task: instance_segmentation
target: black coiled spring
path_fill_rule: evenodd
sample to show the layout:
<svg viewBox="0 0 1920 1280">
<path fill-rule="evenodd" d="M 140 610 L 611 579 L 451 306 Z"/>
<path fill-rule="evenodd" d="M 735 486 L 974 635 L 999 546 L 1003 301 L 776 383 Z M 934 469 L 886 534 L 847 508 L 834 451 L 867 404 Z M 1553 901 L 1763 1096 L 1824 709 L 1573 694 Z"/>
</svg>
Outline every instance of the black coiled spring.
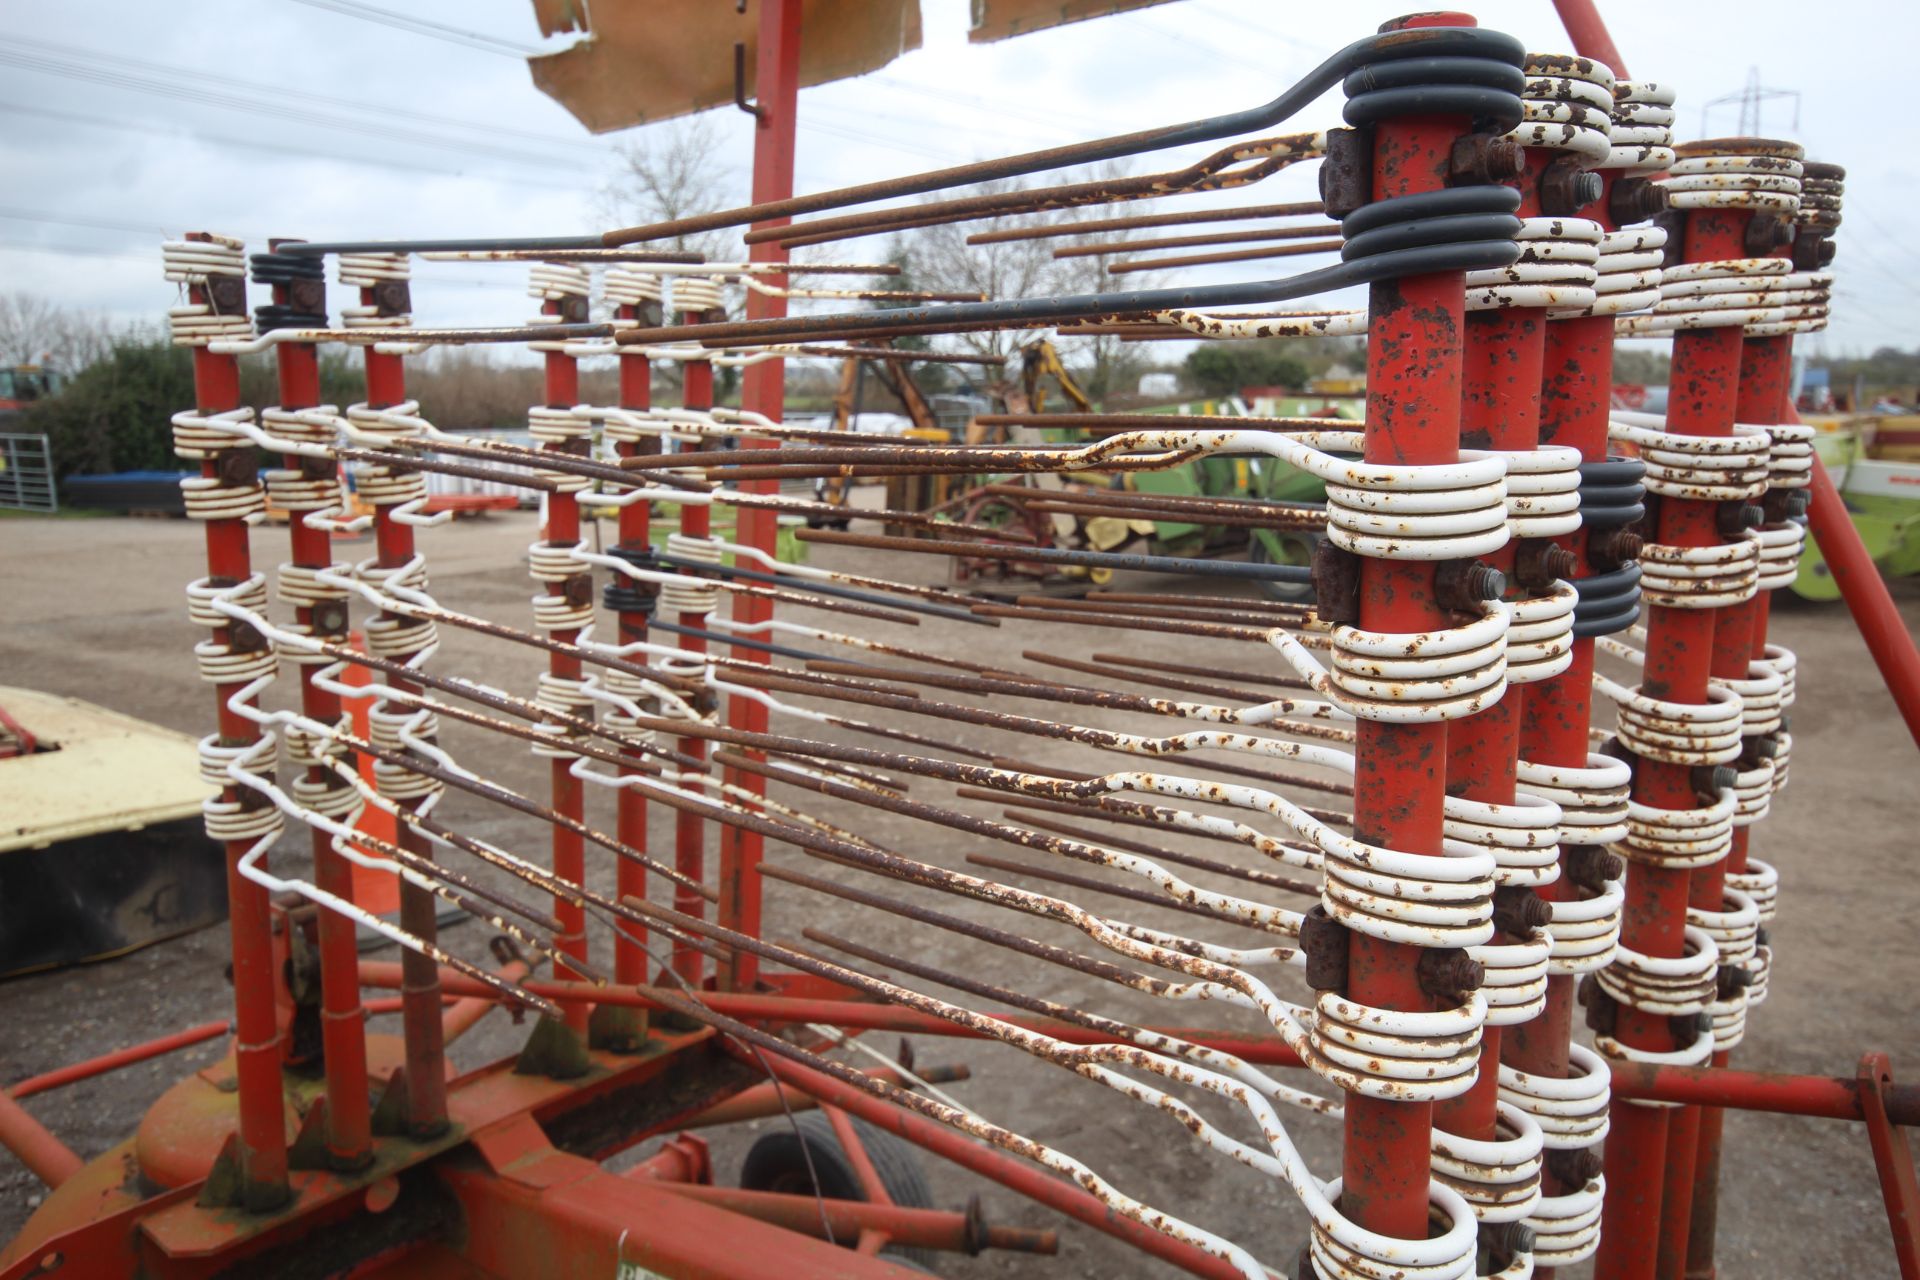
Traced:
<svg viewBox="0 0 1920 1280">
<path fill-rule="evenodd" d="M 624 574 L 616 574 L 603 589 L 602 598 L 603 607 L 613 611 L 651 616 L 655 610 L 657 596 L 654 584 L 638 581 Z M 637 551 L 614 547 L 607 553 L 639 570 L 658 571 L 661 566 L 652 547 Z"/>
<path fill-rule="evenodd" d="M 256 329 L 263 333 L 281 329 L 326 327 L 324 259 L 272 252 L 250 255 L 251 277 L 254 283 L 285 288 L 287 302 L 263 304 L 255 308 Z"/>
<path fill-rule="evenodd" d="M 1642 480 L 1645 464 L 1637 458 L 1611 457 L 1603 461 L 1581 464 L 1580 513 L 1591 547 L 1610 534 L 1640 522 L 1646 514 Z M 1573 582 L 1579 597 L 1575 608 L 1573 634 L 1577 639 L 1612 635 L 1632 627 L 1639 617 L 1641 601 L 1641 569 L 1637 563 L 1629 563 Z"/>
</svg>

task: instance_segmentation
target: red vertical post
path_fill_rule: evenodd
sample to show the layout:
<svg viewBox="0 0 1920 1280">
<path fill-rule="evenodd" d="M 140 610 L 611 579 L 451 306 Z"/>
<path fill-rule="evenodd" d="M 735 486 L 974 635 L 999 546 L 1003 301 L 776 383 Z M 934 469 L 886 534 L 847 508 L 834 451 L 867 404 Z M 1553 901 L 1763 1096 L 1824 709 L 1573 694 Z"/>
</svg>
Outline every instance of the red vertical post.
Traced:
<svg viewBox="0 0 1920 1280">
<path fill-rule="evenodd" d="M 281 1074 L 282 1034 L 276 1009 L 271 909 L 267 889 L 241 875 L 238 865 L 254 840 L 225 841 L 235 1012 L 235 1049 L 239 1099 L 236 1141 L 241 1205 L 260 1212 L 283 1204 L 289 1196 L 284 1094 Z M 204 521 L 209 586 L 217 588 L 237 586 L 252 577 L 248 526 L 243 518 Z M 192 349 L 196 408 L 204 416 L 233 410 L 241 404 L 237 357 L 214 353 L 203 345 Z M 257 726 L 228 706 L 242 684 L 215 684 L 219 745 L 242 748 L 259 740 Z M 233 298 L 216 299 L 211 283 L 189 285 L 190 302 L 232 315 L 236 309 Z M 235 641 L 234 627 L 213 627 L 212 643 L 225 647 Z M 239 786 L 224 783 L 220 799 L 231 806 L 244 802 Z M 201 476 L 218 481 L 221 465 L 211 457 L 201 459 Z M 237 312 L 245 314 L 244 276 L 239 277 Z M 192 233 L 188 240 L 211 243 L 209 234 Z"/>
<path fill-rule="evenodd" d="M 1630 1105 L 1615 1109 L 1605 1154 L 1609 1191 L 1595 1273 L 1599 1280 L 1652 1280 L 1662 1253 L 1684 1257 L 1685 1211 L 1677 1202 L 1662 1215 L 1669 1174 L 1691 1186 L 1692 1144 L 1682 1154 L 1669 1146 L 1673 1110 Z M 1675 335 L 1666 426 L 1675 433 L 1719 437 L 1732 432 L 1743 335 L 1737 326 L 1678 331 Z M 1707 703 L 1717 611 L 1648 605 L 1648 637 L 1642 691 L 1652 698 L 1695 705 Z M 1692 872 L 1630 859 L 1621 944 L 1655 959 L 1682 956 Z M 1696 262 L 1744 257 L 1745 212 L 1704 208 L 1686 216 L 1684 260 Z M 1686 810 L 1698 806 L 1690 767 L 1643 757 L 1635 767 L 1633 799 L 1659 809 Z M 1656 542 L 1685 547 L 1718 546 L 1717 504 L 1669 497 L 1660 503 Z M 1621 1004 L 1616 1011 L 1615 1039 L 1631 1048 L 1667 1053 L 1676 1047 L 1668 1019 Z"/>
<path fill-rule="evenodd" d="M 655 586 L 621 576 L 608 587 L 605 604 L 616 611 L 619 646 L 646 642 L 656 597 Z M 650 503 L 633 502 L 619 508 L 619 527 L 615 555 L 631 563 L 654 566 Z M 618 407 L 641 412 L 651 407 L 651 363 L 645 351 L 623 346 L 618 359 Z M 615 978 L 621 985 L 643 985 L 649 980 L 644 928 L 630 922 L 615 931 Z M 634 787 L 622 787 L 617 798 L 617 837 L 630 848 L 644 851 L 648 846 L 646 794 Z M 635 860 L 623 857 L 616 860 L 617 897 L 646 898 L 647 869 Z M 660 452 L 658 437 L 636 433 L 616 441 L 615 452 L 623 458 Z M 644 324 L 658 321 L 657 306 L 649 317 L 640 303 L 624 303 L 615 310 L 619 321 Z M 622 749 L 621 776 L 635 775 L 646 755 L 636 749 Z M 637 1048 L 636 1025 L 610 1037 L 610 1047 Z"/>
<path fill-rule="evenodd" d="M 801 41 L 801 0 L 761 0 L 756 69 L 756 114 L 752 199 L 755 204 L 788 198 L 793 194 L 799 56 Z M 760 934 L 762 881 L 757 870 L 764 852 L 762 835 L 727 827 L 721 832 L 719 922 L 754 937 Z M 770 360 L 747 367 L 742 390 L 742 409 L 779 421 L 784 409 L 784 361 Z M 773 555 L 777 545 L 777 521 L 773 511 L 737 508 L 737 542 Z M 768 709 L 753 699 L 729 697 L 727 712 L 729 726 L 753 732 L 768 731 Z M 745 990 L 756 985 L 758 960 L 750 953 L 736 949 L 720 976 L 723 988 Z M 732 606 L 736 623 L 759 624 L 774 616 L 771 599 L 736 592 Z M 776 318 L 787 314 L 786 299 L 749 289 L 746 302 L 748 319 Z M 750 262 L 785 263 L 789 254 L 784 244 L 766 242 L 751 246 Z M 729 769 L 725 778 L 735 785 L 757 793 L 765 789 L 762 775 Z M 776 493 L 777 481 L 743 481 L 745 492 Z M 771 655 L 740 648 L 734 655 L 738 660 L 771 662 Z M 755 227 L 784 225 L 790 218 L 758 223 Z M 775 276 L 767 282 L 784 287 L 787 277 Z"/>
<path fill-rule="evenodd" d="M 695 882 L 705 882 L 705 821 L 695 812 L 680 810 L 675 813 L 675 868 Z M 709 359 L 697 359 L 687 362 L 684 373 L 683 407 L 693 410 L 709 410 L 713 407 L 714 371 Z M 679 509 L 679 534 L 688 540 L 711 538 L 711 507 L 705 503 L 681 502 Z M 673 970 L 684 980 L 699 987 L 704 969 L 704 955 L 685 941 L 676 941 L 672 951 Z M 706 900 L 685 884 L 675 883 L 673 909 L 698 918 L 705 918 Z M 702 762 L 706 757 L 706 740 L 699 738 L 678 738 L 675 745 L 680 752 Z M 682 609 L 675 620 L 682 627 L 705 631 L 708 619 L 704 613 Z M 704 654 L 708 649 L 704 637 L 682 631 L 677 646 L 690 653 Z M 705 323 L 710 317 L 705 308 L 683 312 L 683 323 Z M 694 776 L 682 785 L 695 792 L 705 792 L 705 786 Z"/>
<path fill-rule="evenodd" d="M 359 992 L 357 930 L 354 921 L 329 909 L 317 912 L 320 960 L 322 1049 L 326 1076 L 326 1141 L 330 1165 L 341 1170 L 359 1168 L 372 1159 L 365 1017 Z M 292 563 L 282 570 L 284 598 L 287 569 L 318 571 L 333 567 L 331 532 L 307 525 L 305 515 L 339 505 L 338 464 L 334 460 L 290 455 L 283 459 L 292 479 L 315 485 L 311 497 L 303 493 L 287 508 Z M 320 405 L 318 351 L 312 343 L 281 343 L 275 349 L 280 408 L 292 411 Z M 332 836 L 316 828 L 310 832 L 315 886 L 344 900 L 353 901 L 353 865 L 334 849 Z M 330 590 L 325 599 L 295 603 L 296 627 L 341 641 L 347 633 L 347 601 Z M 313 680 L 320 666 L 304 662 L 297 665 L 302 712 L 315 721 L 331 725 L 342 718 L 342 699 Z M 347 788 L 329 769 L 317 763 L 306 766 L 305 783 L 327 793 Z M 277 305 L 295 310 L 294 285 L 275 281 L 272 294 Z M 316 312 L 324 312 L 324 278 L 300 281 L 301 286 L 320 292 Z"/>
<path fill-rule="evenodd" d="M 408 947 L 402 951 L 402 1010 L 408 1130 L 418 1138 L 437 1134 L 447 1127 L 444 1038 L 438 964 L 431 958 Z M 416 552 L 413 526 L 397 519 L 394 513 L 412 499 L 396 494 L 397 501 L 373 502 L 377 567 L 396 571 L 412 561 Z M 404 357 L 380 351 L 371 343 L 364 348 L 368 408 L 377 411 L 402 405 L 406 401 Z M 432 631 L 402 616 L 383 611 L 369 627 L 370 646 L 386 658 L 405 663 L 423 649 Z M 429 891 L 402 878 L 400 885 L 400 928 L 426 941 L 437 941 L 437 898 Z M 363 285 L 360 302 L 380 315 L 403 314 L 408 304 L 404 292 Z M 396 842 L 411 853 L 430 859 L 433 847 L 409 822 L 397 823 Z M 410 694 L 423 692 L 419 684 L 389 674 L 385 683 Z M 385 634 L 388 638 L 373 644 L 371 635 L 377 628 Z M 402 807 L 416 807 L 419 799 L 402 799 Z"/>
<path fill-rule="evenodd" d="M 563 927 L 556 941 L 556 976 L 585 977 L 585 971 L 563 963 L 567 956 L 584 961 L 588 953 L 583 903 L 556 895 L 552 911 Z M 563 349 L 544 351 L 543 405 L 563 413 L 579 403 L 578 360 Z M 557 489 L 546 494 L 544 541 L 549 548 L 571 548 L 581 540 L 581 515 L 576 491 Z M 571 771 L 577 757 L 556 755 L 549 759 L 550 795 L 554 811 L 579 823 L 585 818 L 584 783 Z M 552 870 L 556 878 L 576 887 L 585 883 L 585 841 L 577 830 L 555 824 L 551 834 Z M 557 681 L 580 681 L 584 675 L 581 658 L 569 653 L 549 652 L 549 675 Z M 584 1038 L 591 1010 L 585 1002 L 568 1002 L 562 1006 L 567 1027 Z M 562 323 L 569 319 L 564 300 L 549 298 L 542 302 L 542 313 Z M 569 627 L 550 630 L 552 640 L 571 645 L 579 639 L 580 628 Z M 575 439 L 545 441 L 541 447 L 553 452 L 575 453 Z M 592 599 L 591 574 L 582 574 L 584 599 L 590 612 Z M 584 437 L 577 442 L 584 451 Z"/>
<path fill-rule="evenodd" d="M 1370 286 L 1365 461 L 1381 464 L 1445 465 L 1458 461 L 1464 284 L 1461 271 L 1406 277 Z M 1425 1238 L 1428 1229 L 1432 1103 L 1382 1100 L 1350 1093 L 1346 1101 L 1341 1211 L 1363 1228 L 1402 1238 Z M 1398 724 L 1358 720 L 1354 803 L 1356 839 L 1427 856 L 1440 854 L 1447 732 L 1445 723 Z M 1470 123 L 1462 118 L 1422 117 L 1384 120 L 1373 131 L 1372 190 L 1375 201 L 1435 190 L 1445 184 L 1452 145 Z M 1429 562 L 1362 558 L 1360 626 L 1369 631 L 1413 633 L 1444 629 L 1453 624 L 1435 598 L 1435 566 Z M 1353 932 L 1349 941 L 1347 995 L 1370 1006 L 1401 1011 L 1430 1011 L 1434 1005 L 1417 978 L 1419 949 Z M 1469 17 L 1436 14 L 1432 25 L 1473 25 Z M 1419 18 L 1400 25 L 1429 25 Z"/>
</svg>

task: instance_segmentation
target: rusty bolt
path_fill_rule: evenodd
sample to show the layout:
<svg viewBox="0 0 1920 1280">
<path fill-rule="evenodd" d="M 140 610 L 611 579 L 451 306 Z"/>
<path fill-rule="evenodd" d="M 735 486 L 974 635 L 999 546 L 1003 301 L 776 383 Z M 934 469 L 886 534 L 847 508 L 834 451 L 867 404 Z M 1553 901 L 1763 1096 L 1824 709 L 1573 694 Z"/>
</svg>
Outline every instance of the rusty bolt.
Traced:
<svg viewBox="0 0 1920 1280">
<path fill-rule="evenodd" d="M 268 647 L 268 642 L 265 636 L 250 623 L 239 619 L 230 619 L 226 625 L 229 648 L 235 652 L 258 652 Z"/>
<path fill-rule="evenodd" d="M 1608 212 L 1614 223 L 1621 225 L 1651 220 L 1668 211 L 1670 198 L 1664 187 L 1644 178 L 1618 178 L 1608 196 Z"/>
<path fill-rule="evenodd" d="M 1607 882 L 1618 879 L 1624 872 L 1624 861 L 1618 856 L 1601 847 L 1593 845 L 1569 845 L 1563 849 L 1563 868 L 1570 881 L 1579 886 L 1597 892 L 1601 891 Z"/>
<path fill-rule="evenodd" d="M 1717 998 L 1722 1001 L 1731 1000 L 1738 992 L 1751 986 L 1754 981 L 1754 974 L 1744 967 L 1729 965 L 1719 966 L 1716 981 Z"/>
<path fill-rule="evenodd" d="M 1585 1023 L 1590 1030 L 1603 1035 L 1612 1034 L 1616 1024 L 1618 1008 L 1617 1002 L 1598 983 L 1595 975 L 1590 974 L 1583 978 L 1577 990 L 1577 999 L 1585 1011 Z"/>
<path fill-rule="evenodd" d="M 1757 504 L 1741 502 L 1723 502 L 1716 509 L 1716 527 L 1722 538 L 1737 542 L 1746 531 L 1759 527 L 1765 520 L 1765 510 Z"/>
<path fill-rule="evenodd" d="M 1667 1020 L 1669 1033 L 1675 1045 L 1681 1047 L 1694 1044 L 1701 1035 L 1710 1035 L 1712 1031 L 1712 1019 L 1710 1014 L 1703 1011 L 1693 1014 L 1672 1016 Z"/>
<path fill-rule="evenodd" d="M 1615 569 L 1637 559 L 1644 546 L 1643 538 L 1629 528 L 1618 527 L 1606 531 L 1590 539 L 1587 548 L 1589 560 L 1597 567 L 1603 569 Z"/>
<path fill-rule="evenodd" d="M 230 487 L 244 487 L 256 484 L 258 477 L 258 459 L 254 450 L 250 447 L 219 450 L 215 457 L 216 472 L 223 485 Z"/>
<path fill-rule="evenodd" d="M 1493 921 L 1497 930 L 1514 937 L 1524 937 L 1551 924 L 1552 910 L 1549 903 L 1528 886 L 1496 886 L 1494 893 Z"/>
<path fill-rule="evenodd" d="M 348 625 L 348 609 L 346 601 L 337 599 L 324 599 L 310 606 L 309 615 L 310 626 L 315 634 L 337 636 L 346 632 Z"/>
<path fill-rule="evenodd" d="M 1449 158 L 1448 180 L 1451 186 L 1481 185 L 1505 182 L 1520 177 L 1525 171 L 1524 149 L 1516 142 L 1501 136 L 1483 133 L 1471 133 L 1455 139 Z"/>
<path fill-rule="evenodd" d="M 1580 1188 L 1603 1172 L 1604 1162 L 1599 1153 L 1590 1147 L 1566 1149 L 1550 1149 L 1546 1151 L 1544 1164 L 1547 1172 L 1565 1188 Z"/>
<path fill-rule="evenodd" d="M 1306 958 L 1305 975 L 1309 986 L 1316 990 L 1344 992 L 1347 984 L 1349 935 L 1345 927 L 1331 918 L 1323 904 L 1316 904 L 1304 916 L 1299 931 L 1299 945 Z"/>
<path fill-rule="evenodd" d="M 1372 201 L 1372 140 L 1370 134 L 1356 129 L 1334 129 L 1327 132 L 1326 151 L 1318 175 L 1320 191 L 1326 214 L 1333 218 L 1344 218 Z"/>
<path fill-rule="evenodd" d="M 1770 212 L 1758 212 L 1750 217 L 1744 235 L 1744 246 L 1748 256 L 1758 257 L 1767 255 L 1788 243 L 1793 238 L 1793 224 L 1786 218 Z"/>
<path fill-rule="evenodd" d="M 1690 781 L 1697 795 L 1704 801 L 1710 801 L 1718 797 L 1719 793 L 1732 788 L 1737 780 L 1737 773 L 1731 766 L 1724 764 L 1694 766 L 1691 771 Z"/>
<path fill-rule="evenodd" d="M 337 463 L 331 457 L 314 457 L 302 455 L 297 460 L 297 467 L 303 479 L 313 481 L 333 479 L 337 476 Z"/>
<path fill-rule="evenodd" d="M 1315 613 L 1322 622 L 1354 624 L 1360 621 L 1360 557 L 1322 540 L 1314 546 L 1311 570 L 1316 602 Z"/>
<path fill-rule="evenodd" d="M 1507 589 L 1505 575 L 1491 565 L 1479 560 L 1453 560 L 1440 563 L 1435 574 L 1435 598 L 1443 608 L 1466 611 L 1474 610 L 1481 602 L 1500 599 Z"/>
<path fill-rule="evenodd" d="M 302 278 L 293 280 L 287 287 L 287 305 L 296 312 L 307 315 L 324 316 L 327 310 L 325 280 Z"/>
<path fill-rule="evenodd" d="M 570 605 L 577 608 L 591 603 L 593 596 L 593 581 L 591 575 L 583 573 L 570 576 L 561 584 L 561 593 Z"/>
<path fill-rule="evenodd" d="M 1543 539 L 1523 539 L 1518 545 L 1515 561 L 1515 576 L 1520 585 L 1529 590 L 1540 590 L 1550 588 L 1556 580 L 1572 578 L 1578 567 L 1577 559 L 1570 550 Z"/>
<path fill-rule="evenodd" d="M 1500 1257 L 1502 1271 L 1516 1256 L 1533 1252 L 1535 1245 L 1535 1232 L 1521 1220 L 1503 1223 L 1487 1223 L 1480 1226 L 1480 1241 Z"/>
<path fill-rule="evenodd" d="M 210 277 L 205 287 L 209 305 L 216 314 L 225 315 L 245 314 L 246 308 L 246 280 L 240 276 L 219 275 Z"/>
<path fill-rule="evenodd" d="M 1770 734 L 1744 739 L 1742 763 L 1750 767 L 1757 767 L 1759 762 L 1776 758 L 1781 750 L 1778 738 Z"/>
<path fill-rule="evenodd" d="M 1819 270 L 1831 264 L 1835 256 L 1837 246 L 1831 236 L 1802 228 L 1795 237 L 1792 252 L 1792 262 L 1797 271 Z"/>
<path fill-rule="evenodd" d="M 1465 950 L 1456 948 L 1422 949 L 1417 964 L 1417 978 L 1422 991 L 1438 1000 L 1459 1003 L 1484 983 L 1484 965 L 1470 956 Z"/>
<path fill-rule="evenodd" d="M 404 280 L 381 280 L 374 285 L 371 291 L 373 304 L 381 315 L 390 316 L 410 313 L 411 309 L 409 282 Z"/>
<path fill-rule="evenodd" d="M 589 300 L 583 296 L 570 294 L 559 299 L 559 313 L 554 319 L 561 323 L 575 324 L 588 322 Z"/>
<path fill-rule="evenodd" d="M 1577 157 L 1563 156 L 1551 162 L 1542 172 L 1538 182 L 1538 192 L 1542 213 L 1548 216 L 1571 216 L 1601 198 L 1604 184 L 1599 174 L 1583 168 Z"/>
</svg>

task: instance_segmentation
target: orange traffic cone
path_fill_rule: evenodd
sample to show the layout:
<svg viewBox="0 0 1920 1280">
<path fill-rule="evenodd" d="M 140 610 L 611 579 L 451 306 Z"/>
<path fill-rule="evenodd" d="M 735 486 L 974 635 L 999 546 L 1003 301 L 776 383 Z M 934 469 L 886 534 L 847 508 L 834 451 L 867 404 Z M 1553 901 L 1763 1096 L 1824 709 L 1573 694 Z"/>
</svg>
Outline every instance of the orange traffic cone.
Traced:
<svg viewBox="0 0 1920 1280">
<path fill-rule="evenodd" d="M 355 904 L 374 914 L 387 915 L 398 911 L 400 894 L 397 875 L 354 864 L 352 870 L 352 891 Z M 374 839 L 392 843 L 396 841 L 395 818 L 385 810 L 373 805 L 366 805 L 355 823 L 355 829 Z M 366 696 L 346 700 L 352 731 L 363 740 L 370 738 L 369 709 L 372 700 Z M 349 663 L 344 674 L 344 683 L 358 687 L 371 686 L 371 677 L 367 667 Z M 373 760 L 363 753 L 359 758 L 359 774 L 368 785 L 374 784 Z M 355 631 L 350 637 L 350 646 L 357 651 L 365 652 L 364 637 Z"/>
</svg>

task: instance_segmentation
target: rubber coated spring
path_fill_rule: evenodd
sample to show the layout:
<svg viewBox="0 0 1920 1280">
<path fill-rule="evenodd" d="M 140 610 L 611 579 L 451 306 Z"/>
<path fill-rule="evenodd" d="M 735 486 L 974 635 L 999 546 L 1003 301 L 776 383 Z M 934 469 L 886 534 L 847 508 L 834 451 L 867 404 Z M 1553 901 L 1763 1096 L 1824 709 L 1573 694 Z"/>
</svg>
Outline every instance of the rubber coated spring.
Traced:
<svg viewBox="0 0 1920 1280">
<path fill-rule="evenodd" d="M 1607 460 L 1581 464 L 1580 511 L 1582 523 L 1590 535 L 1633 525 L 1644 518 L 1644 464 L 1637 458 L 1611 457 Z M 1580 639 L 1615 634 L 1632 626 L 1639 616 L 1641 595 L 1641 568 L 1630 562 L 1614 570 L 1589 576 L 1574 583 L 1580 597 L 1575 609 L 1573 635 Z"/>
</svg>

